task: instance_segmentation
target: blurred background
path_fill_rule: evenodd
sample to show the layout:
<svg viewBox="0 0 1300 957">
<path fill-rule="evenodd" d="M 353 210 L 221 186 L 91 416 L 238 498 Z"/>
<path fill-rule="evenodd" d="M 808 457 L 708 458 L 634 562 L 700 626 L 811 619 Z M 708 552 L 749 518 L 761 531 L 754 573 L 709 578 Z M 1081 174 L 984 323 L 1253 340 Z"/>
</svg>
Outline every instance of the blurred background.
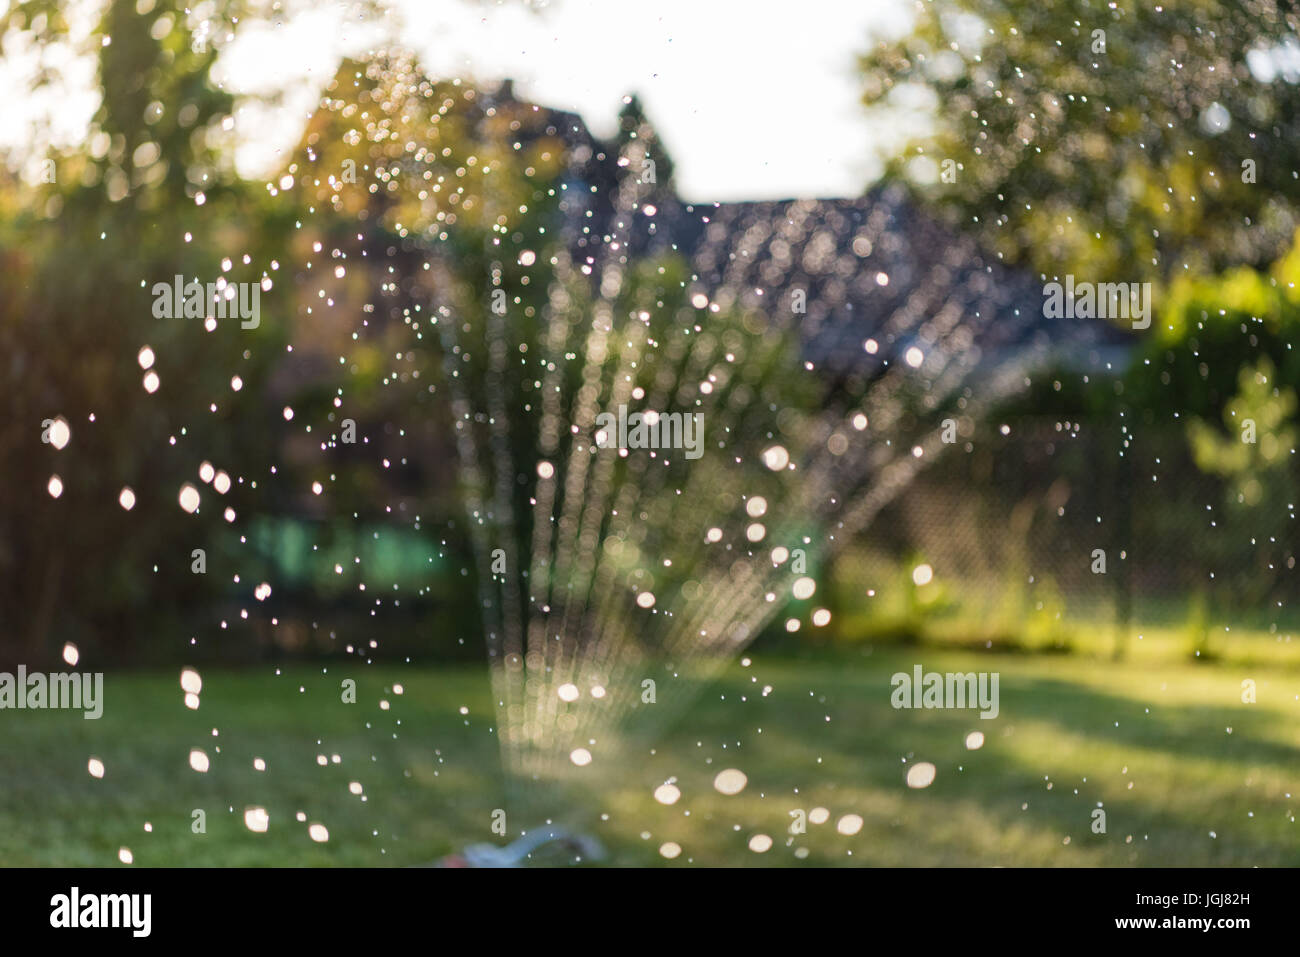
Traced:
<svg viewBox="0 0 1300 957">
<path fill-rule="evenodd" d="M 821 471 L 784 499 L 790 544 L 806 550 L 817 599 L 775 601 L 644 744 L 618 750 L 600 787 L 584 787 L 582 819 L 619 864 L 1295 864 L 1300 685 L 1296 599 L 1300 164 L 1300 40 L 1290 4 L 929 3 L 814 4 L 757 15 L 741 6 L 472 3 L 315 4 L 164 0 L 8 1 L 0 15 L 0 386 L 0 668 L 107 671 L 105 718 L 36 712 L 0 714 L 0 864 L 423 864 L 479 840 L 502 844 L 555 813 L 547 785 L 498 754 L 522 720 L 501 703 L 512 661 L 498 634 L 530 597 L 499 582 L 492 549 L 514 542 L 548 569 L 564 563 L 530 518 L 547 461 L 545 372 L 591 345 L 563 316 L 641 317 L 649 347 L 616 359 L 681 396 L 697 346 L 650 348 L 701 331 L 734 368 L 711 420 L 736 450 L 819 442 L 822 418 L 858 406 L 902 411 L 879 440 L 905 452 L 947 418 L 959 429 L 905 481 L 885 482 L 865 458 L 827 466 L 826 511 L 799 511 Z M 998 671 L 1002 716 L 892 710 L 888 676 L 921 663 L 930 671 Z M 1040 318 L 1043 283 L 1075 279 L 1151 283 L 1152 325 Z M 258 327 L 154 317 L 152 287 L 177 275 L 261 286 Z M 673 519 L 639 533 L 610 509 L 599 540 L 635 543 L 649 563 L 711 525 L 665 491 L 635 501 Z M 721 560 L 704 557 L 659 583 L 660 609 L 680 616 L 725 594 L 707 587 Z M 962 347 L 982 358 L 940 398 L 943 356 Z M 738 464 L 709 485 L 739 502 L 760 479 Z M 584 621 L 617 613 L 596 584 L 573 612 Z M 836 496 L 872 501 L 870 525 L 847 526 Z M 750 785 L 732 797 L 710 783 L 724 767 L 744 768 Z M 958 317 L 942 334 L 925 321 L 934 289 Z M 583 401 L 577 365 L 554 374 L 565 406 Z M 933 786 L 909 789 L 904 770 L 919 759 L 939 767 Z M 180 668 L 203 673 L 202 707 L 185 707 Z M 186 482 L 214 507 L 177 507 Z M 631 464 L 611 488 L 651 486 Z M 271 814 L 265 833 L 246 824 L 250 806 Z M 904 362 L 927 378 L 891 386 Z M 356 705 L 339 700 L 342 680 L 357 682 Z M 511 304 L 494 326 L 491 290 Z"/>
</svg>

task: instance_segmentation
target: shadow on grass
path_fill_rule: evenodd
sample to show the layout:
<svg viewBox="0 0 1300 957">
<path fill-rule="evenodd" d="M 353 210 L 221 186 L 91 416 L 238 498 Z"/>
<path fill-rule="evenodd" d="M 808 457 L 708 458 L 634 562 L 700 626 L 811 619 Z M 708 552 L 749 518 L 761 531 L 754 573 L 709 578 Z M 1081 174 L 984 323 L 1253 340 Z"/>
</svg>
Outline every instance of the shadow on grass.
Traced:
<svg viewBox="0 0 1300 957">
<path fill-rule="evenodd" d="M 742 723 L 735 702 L 748 680 L 732 673 L 692 716 L 688 730 L 668 735 L 653 766 L 658 774 L 678 776 L 684 795 L 698 797 L 689 826 L 679 814 L 646 813 L 678 844 L 699 849 L 698 862 L 779 863 L 804 846 L 812 863 L 1059 865 L 1063 864 L 1295 864 L 1300 858 L 1287 781 L 1297 763 L 1298 749 L 1277 740 L 1279 710 L 1245 705 L 1161 705 L 1158 687 L 1206 680 L 1206 670 L 1179 665 L 1153 673 L 1150 691 L 1125 665 L 1089 663 L 1089 681 L 1116 681 L 1128 694 L 1046 674 L 1077 664 L 1056 659 L 1038 661 L 1026 672 L 1024 658 L 925 652 L 926 670 L 1000 670 L 1002 715 L 986 722 L 974 712 L 894 710 L 889 703 L 889 674 L 912 668 L 916 655 L 890 651 L 846 663 L 785 669 L 775 661 L 755 669 L 760 682 L 780 671 L 772 696 L 755 701 Z M 728 800 L 712 793 L 710 773 L 724 759 L 751 776 L 746 794 Z M 820 804 L 832 810 L 830 823 L 791 840 L 788 813 Z M 939 768 L 936 782 L 922 791 L 906 788 L 905 768 L 916 761 L 931 761 Z M 763 858 L 745 852 L 745 837 L 756 830 L 777 838 L 777 847 Z M 859 813 L 866 823 L 856 837 L 833 833 L 838 816 Z M 1216 697 L 1223 699 L 1237 686 L 1234 674 L 1218 674 Z M 1092 812 L 1101 802 L 1109 833 L 1094 835 Z M 979 750 L 966 749 L 966 736 L 976 730 L 986 737 Z M 631 788 L 617 798 L 628 809 L 638 806 Z M 731 739 L 731 752 L 696 745 Z"/>
<path fill-rule="evenodd" d="M 338 665 L 264 673 L 207 672 L 199 710 L 187 710 L 175 675 L 108 676 L 101 721 L 66 712 L 5 712 L 0 740 L 0 864 L 106 866 L 127 846 L 138 865 L 421 865 L 476 841 L 500 844 L 541 823 L 538 808 L 553 806 L 603 839 L 613 864 L 1165 865 L 1300 864 L 1293 800 L 1300 748 L 1294 747 L 1294 676 L 1259 673 L 1260 704 L 1239 705 L 1240 670 L 1175 664 L 1156 666 L 924 649 L 869 650 L 859 655 L 795 661 L 757 654 L 751 667 L 731 667 L 662 737 L 630 746 L 564 792 L 502 776 L 486 669 Z M 929 670 L 1000 672 L 1000 717 L 981 721 L 976 711 L 894 710 L 889 677 L 919 662 Z M 728 798 L 712 787 L 716 772 L 731 766 L 749 775 L 745 791 Z M 826 807 L 829 820 L 792 836 L 790 812 Z M 932 761 L 938 776 L 925 790 L 905 786 L 907 767 Z M 243 818 L 250 807 L 266 808 L 270 823 L 266 833 L 252 833 Z M 681 799 L 667 806 L 653 798 L 654 787 L 670 779 L 681 789 Z M 357 704 L 343 704 L 339 688 L 346 677 L 357 681 Z M 857 833 L 837 833 L 837 822 L 852 813 L 864 819 Z M 748 848 L 753 834 L 771 836 L 772 850 L 759 855 Z M 1092 812 L 1101 802 L 1108 833 L 1092 834 Z M 507 811 L 508 838 L 491 831 L 497 810 Z M 314 822 L 328 827 L 329 841 L 315 843 L 306 830 Z M 190 767 L 193 748 L 208 758 L 206 774 Z M 206 833 L 193 831 L 193 811 L 205 811 Z M 86 771 L 91 756 L 104 762 L 102 779 Z M 659 849 L 670 841 L 683 850 L 672 862 Z M 967 749 L 970 732 L 983 733 L 982 747 Z"/>
</svg>

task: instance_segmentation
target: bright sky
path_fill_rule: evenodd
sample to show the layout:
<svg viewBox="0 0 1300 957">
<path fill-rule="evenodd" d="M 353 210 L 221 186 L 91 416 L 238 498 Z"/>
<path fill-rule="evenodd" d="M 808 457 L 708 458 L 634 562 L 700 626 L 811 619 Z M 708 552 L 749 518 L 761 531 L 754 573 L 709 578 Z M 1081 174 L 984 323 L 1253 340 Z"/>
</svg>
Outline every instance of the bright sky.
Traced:
<svg viewBox="0 0 1300 957">
<path fill-rule="evenodd" d="M 679 190 L 691 200 L 857 195 L 868 180 L 869 129 L 858 100 L 855 59 L 868 45 L 871 29 L 889 18 L 901 20 L 902 0 L 802 0 L 795 4 L 766 0 L 655 0 L 645 3 L 610 0 L 556 0 L 538 15 L 515 6 L 479 11 L 420 0 L 405 0 L 402 6 L 414 45 L 440 71 L 464 67 L 485 75 L 514 77 L 520 97 L 579 111 L 598 136 L 611 133 L 623 94 L 636 92 L 676 163 Z"/>
<path fill-rule="evenodd" d="M 793 5 L 767 0 L 656 0 L 648 4 L 613 0 L 551 0 L 543 9 L 470 0 L 390 0 L 400 26 L 396 33 L 435 75 L 461 75 L 487 81 L 513 77 L 519 98 L 579 112 L 598 136 L 610 134 L 624 94 L 637 92 L 676 165 L 679 191 L 694 201 L 857 195 L 878 172 L 872 156 L 872 130 L 859 105 L 855 58 L 878 35 L 902 33 L 910 18 L 905 0 L 803 0 Z M 347 19 L 344 4 L 332 4 L 291 16 L 285 25 L 244 30 L 219 61 L 221 79 L 234 92 L 285 91 L 285 106 L 272 115 L 250 106 L 237 119 L 239 169 L 248 175 L 267 175 L 298 138 L 302 117 L 314 107 L 322 83 L 332 74 L 342 52 L 356 53 L 383 41 L 375 26 Z M 0 115 L 0 141 L 11 142 L 15 125 L 31 118 Z M 75 123 L 76 119 L 64 98 L 61 123 Z"/>
</svg>

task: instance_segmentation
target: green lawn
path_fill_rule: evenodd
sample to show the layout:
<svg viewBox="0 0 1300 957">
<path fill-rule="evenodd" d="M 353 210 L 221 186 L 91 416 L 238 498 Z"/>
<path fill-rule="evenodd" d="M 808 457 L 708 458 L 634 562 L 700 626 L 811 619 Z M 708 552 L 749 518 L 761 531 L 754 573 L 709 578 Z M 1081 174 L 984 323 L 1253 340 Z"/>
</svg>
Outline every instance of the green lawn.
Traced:
<svg viewBox="0 0 1300 957">
<path fill-rule="evenodd" d="M 613 864 L 714 865 L 1300 865 L 1300 827 L 1294 822 L 1300 788 L 1300 672 L 1171 661 L 1114 662 L 1085 658 L 878 647 L 793 660 L 757 653 L 748 668 L 736 663 L 649 752 L 623 756 L 613 786 L 595 793 L 590 828 L 608 846 Z M 176 673 L 108 675 L 104 718 L 85 722 L 78 713 L 6 711 L 0 716 L 0 863 L 8 865 L 114 865 L 125 845 L 138 865 L 418 865 L 477 841 L 505 842 L 489 831 L 493 809 L 506 808 L 512 834 L 537 824 L 509 793 L 499 765 L 485 669 L 334 665 L 234 672 L 205 671 L 201 708 L 186 709 Z M 992 721 L 971 712 L 893 710 L 888 676 L 916 663 L 931 671 L 999 671 L 1002 714 Z M 715 773 L 729 766 L 745 771 L 749 786 L 727 798 L 711 787 Z M 906 766 L 916 760 L 936 764 L 937 779 L 923 791 L 905 786 Z M 830 821 L 790 836 L 790 810 L 827 808 Z M 254 834 L 244 824 L 244 811 L 254 805 L 269 812 L 269 830 Z M 683 796 L 671 807 L 655 802 L 653 789 L 673 777 Z M 852 812 L 866 822 L 855 836 L 837 834 L 836 821 Z M 207 774 L 190 769 L 190 748 L 204 748 L 212 764 Z M 340 703 L 339 681 L 357 679 L 358 704 Z M 1108 833 L 1091 833 L 1091 810 L 1102 802 Z M 772 836 L 772 849 L 760 855 L 747 848 L 755 833 Z M 1257 703 L 1241 703 L 1243 678 L 1257 681 Z M 306 829 L 318 821 L 329 829 L 329 841 L 315 844 Z M 193 834 L 191 811 L 206 811 L 206 834 Z M 984 732 L 983 748 L 966 750 L 970 731 Z M 674 861 L 659 855 L 666 841 L 683 848 Z M 91 756 L 106 766 L 101 780 L 86 771 Z"/>
</svg>

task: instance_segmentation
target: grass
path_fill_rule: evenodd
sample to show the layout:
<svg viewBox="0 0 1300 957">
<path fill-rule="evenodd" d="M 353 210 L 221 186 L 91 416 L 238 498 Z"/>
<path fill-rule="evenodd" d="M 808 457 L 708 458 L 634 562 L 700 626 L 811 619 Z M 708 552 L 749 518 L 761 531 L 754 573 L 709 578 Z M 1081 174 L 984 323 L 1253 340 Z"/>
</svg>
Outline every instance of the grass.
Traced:
<svg viewBox="0 0 1300 957">
<path fill-rule="evenodd" d="M 1300 672 L 1176 660 L 1112 660 L 939 649 L 866 646 L 804 659 L 755 654 L 749 666 L 735 664 L 651 750 L 617 758 L 611 785 L 597 792 L 589 829 L 607 845 L 611 864 L 710 865 L 1299 865 Z M 0 863 L 7 865 L 115 865 L 120 847 L 129 847 L 137 865 L 420 865 L 473 842 L 505 843 L 489 829 L 495 808 L 507 809 L 511 833 L 540 822 L 522 819 L 501 775 L 485 668 L 335 665 L 205 674 L 201 708 L 186 709 L 176 673 L 108 675 L 104 717 L 92 722 L 70 712 L 5 711 L 0 746 Z M 1000 675 L 1001 715 L 981 721 L 976 712 L 893 710 L 888 677 L 917 663 L 929 671 L 997 671 Z M 724 766 L 743 769 L 749 785 L 734 798 L 715 792 L 712 779 Z M 936 764 L 937 779 L 923 791 L 905 786 L 906 766 L 918 760 Z M 790 836 L 791 810 L 828 809 L 829 821 Z M 656 803 L 651 791 L 672 777 L 683 795 L 672 807 Z M 250 805 L 267 809 L 270 829 L 253 834 L 243 822 Z M 861 815 L 865 825 L 851 837 L 836 832 L 844 814 Z M 190 769 L 190 748 L 203 748 L 212 763 L 207 774 Z M 357 705 L 340 702 L 339 682 L 357 680 Z M 758 855 L 747 848 L 754 834 L 770 835 L 773 849 Z M 329 841 L 313 843 L 306 828 L 316 821 L 328 826 Z M 1100 805 L 1106 813 L 1106 834 L 1092 833 L 1092 811 Z M 1257 702 L 1241 702 L 1244 678 L 1256 681 Z M 191 830 L 195 808 L 206 814 L 206 834 Z M 981 749 L 965 748 L 971 730 L 985 733 Z M 91 756 L 106 766 L 101 780 L 86 771 Z M 659 854 L 666 841 L 683 848 L 674 861 Z"/>
</svg>

